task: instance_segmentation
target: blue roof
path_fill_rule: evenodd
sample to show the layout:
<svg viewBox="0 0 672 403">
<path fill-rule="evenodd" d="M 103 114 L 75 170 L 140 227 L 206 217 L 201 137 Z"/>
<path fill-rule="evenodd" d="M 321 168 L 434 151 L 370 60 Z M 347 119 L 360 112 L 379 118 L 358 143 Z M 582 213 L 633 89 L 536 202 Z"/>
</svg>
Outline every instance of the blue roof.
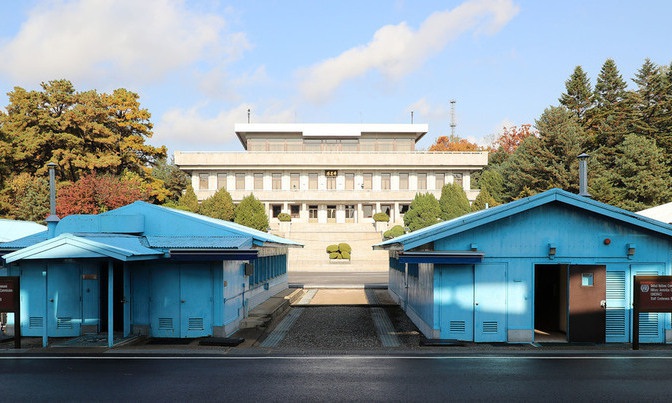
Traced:
<svg viewBox="0 0 672 403">
<path fill-rule="evenodd" d="M 46 230 L 46 226 L 29 221 L 14 220 L 6 219 L 0 219 L 0 242 L 6 242 L 11 241 L 44 231 Z"/>
<path fill-rule="evenodd" d="M 252 237 L 180 237 L 158 236 L 147 236 L 146 241 L 149 247 L 155 248 L 176 249 L 248 249 L 252 247 Z"/>
<path fill-rule="evenodd" d="M 536 195 L 498 206 L 468 214 L 454 219 L 436 224 L 374 245 L 374 249 L 394 249 L 409 250 L 425 244 L 487 224 L 534 208 L 543 205 L 555 202 L 563 203 L 622 222 L 665 235 L 672 236 L 672 225 L 655 220 L 603 203 L 556 188 Z"/>
</svg>

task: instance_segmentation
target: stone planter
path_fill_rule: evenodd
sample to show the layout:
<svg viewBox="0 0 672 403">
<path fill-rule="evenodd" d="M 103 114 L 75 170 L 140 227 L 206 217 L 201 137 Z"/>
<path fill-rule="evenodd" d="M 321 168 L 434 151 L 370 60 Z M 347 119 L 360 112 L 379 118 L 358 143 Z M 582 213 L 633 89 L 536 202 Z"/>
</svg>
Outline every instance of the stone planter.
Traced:
<svg viewBox="0 0 672 403">
<path fill-rule="evenodd" d="M 329 263 L 332 264 L 349 264 L 351 263 L 350 259 L 329 259 Z"/>
<path fill-rule="evenodd" d="M 388 227 L 388 222 L 377 221 L 375 222 L 374 223 L 376 232 L 383 232 L 387 231 Z"/>
<path fill-rule="evenodd" d="M 291 221 L 280 221 L 279 224 L 279 228 L 280 232 L 288 233 L 291 229 Z"/>
</svg>

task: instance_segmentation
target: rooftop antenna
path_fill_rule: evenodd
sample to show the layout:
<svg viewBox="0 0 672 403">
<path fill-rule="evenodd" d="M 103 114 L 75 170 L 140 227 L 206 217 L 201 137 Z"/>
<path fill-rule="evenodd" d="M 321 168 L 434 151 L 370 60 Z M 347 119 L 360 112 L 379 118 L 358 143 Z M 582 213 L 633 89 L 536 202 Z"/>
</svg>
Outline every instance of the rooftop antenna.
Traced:
<svg viewBox="0 0 672 403">
<path fill-rule="evenodd" d="M 414 122 L 414 111 L 412 111 L 410 112 L 411 118 L 411 124 L 415 123 Z"/>
<path fill-rule="evenodd" d="M 455 118 L 455 106 L 456 100 L 452 99 L 454 100 L 450 100 L 451 108 L 451 121 L 450 125 L 451 129 L 451 137 L 455 137 L 455 131 L 456 127 Z"/>
<path fill-rule="evenodd" d="M 249 124 L 251 120 L 251 111 L 248 107 L 247 112 L 247 123 Z"/>
</svg>

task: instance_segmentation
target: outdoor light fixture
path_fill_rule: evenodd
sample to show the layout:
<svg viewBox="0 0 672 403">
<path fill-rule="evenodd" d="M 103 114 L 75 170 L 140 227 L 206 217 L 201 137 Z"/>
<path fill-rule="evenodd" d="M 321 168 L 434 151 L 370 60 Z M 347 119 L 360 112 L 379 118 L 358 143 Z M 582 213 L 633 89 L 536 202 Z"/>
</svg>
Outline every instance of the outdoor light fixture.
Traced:
<svg viewBox="0 0 672 403">
<path fill-rule="evenodd" d="M 549 243 L 548 246 L 548 255 L 550 259 L 553 259 L 555 256 L 557 252 L 557 249 L 555 244 Z"/>
<path fill-rule="evenodd" d="M 628 243 L 627 246 L 627 253 L 628 259 L 631 259 L 632 257 L 635 253 L 636 249 L 636 245 L 633 243 Z"/>
</svg>

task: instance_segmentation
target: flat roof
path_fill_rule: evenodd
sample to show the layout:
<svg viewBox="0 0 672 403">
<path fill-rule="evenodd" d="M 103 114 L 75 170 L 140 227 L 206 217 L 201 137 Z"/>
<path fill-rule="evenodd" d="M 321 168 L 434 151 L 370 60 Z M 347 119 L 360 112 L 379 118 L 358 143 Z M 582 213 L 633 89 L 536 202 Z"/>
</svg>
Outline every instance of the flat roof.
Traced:
<svg viewBox="0 0 672 403">
<path fill-rule="evenodd" d="M 234 124 L 234 131 L 246 149 L 247 141 L 247 135 L 255 133 L 263 133 L 267 134 L 272 133 L 280 134 L 289 133 L 298 133 L 305 137 L 337 137 L 346 138 L 359 137 L 365 133 L 406 134 L 414 134 L 416 142 L 422 138 L 428 131 L 428 124 L 344 124 L 300 123 L 249 123 L 245 124 Z"/>
</svg>

